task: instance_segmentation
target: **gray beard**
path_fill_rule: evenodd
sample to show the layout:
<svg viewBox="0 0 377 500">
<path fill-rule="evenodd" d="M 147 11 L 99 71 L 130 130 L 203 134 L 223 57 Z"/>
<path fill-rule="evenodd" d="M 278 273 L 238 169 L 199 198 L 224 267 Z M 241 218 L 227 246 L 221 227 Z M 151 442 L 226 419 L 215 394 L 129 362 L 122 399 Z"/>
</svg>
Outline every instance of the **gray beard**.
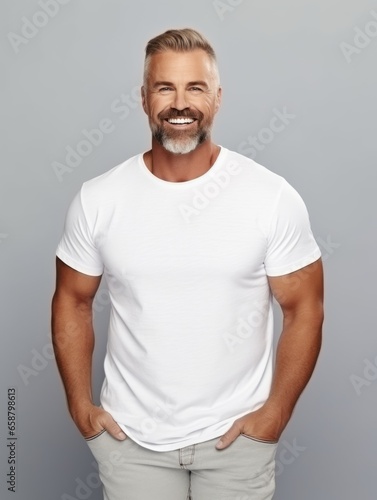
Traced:
<svg viewBox="0 0 377 500">
<path fill-rule="evenodd" d="M 209 130 L 202 130 L 198 131 L 196 135 L 192 137 L 185 137 L 175 138 L 168 136 L 162 127 L 157 127 L 152 129 L 152 134 L 155 139 L 168 151 L 174 154 L 180 155 L 183 154 L 187 154 L 193 151 L 209 137 Z"/>
</svg>

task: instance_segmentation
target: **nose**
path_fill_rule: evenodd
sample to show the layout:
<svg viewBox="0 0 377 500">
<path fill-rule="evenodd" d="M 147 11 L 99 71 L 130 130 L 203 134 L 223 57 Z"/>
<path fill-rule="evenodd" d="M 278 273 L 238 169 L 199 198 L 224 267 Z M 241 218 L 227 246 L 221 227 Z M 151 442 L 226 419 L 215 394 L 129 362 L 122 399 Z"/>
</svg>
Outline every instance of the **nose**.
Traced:
<svg viewBox="0 0 377 500">
<path fill-rule="evenodd" d="M 189 107 L 189 105 L 187 101 L 187 95 L 185 89 L 176 89 L 174 94 L 174 98 L 172 103 L 172 107 L 178 110 L 183 110 Z"/>
</svg>

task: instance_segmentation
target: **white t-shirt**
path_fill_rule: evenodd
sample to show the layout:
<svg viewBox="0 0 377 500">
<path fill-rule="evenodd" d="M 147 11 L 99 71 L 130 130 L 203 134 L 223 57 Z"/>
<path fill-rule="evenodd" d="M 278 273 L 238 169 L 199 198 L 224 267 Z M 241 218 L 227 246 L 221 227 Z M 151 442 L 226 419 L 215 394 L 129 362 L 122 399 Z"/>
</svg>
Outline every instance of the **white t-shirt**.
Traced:
<svg viewBox="0 0 377 500">
<path fill-rule="evenodd" d="M 187 182 L 168 182 L 154 176 L 145 165 L 142 153 L 84 184 L 68 210 L 64 234 L 57 250 L 58 257 L 68 265 L 81 273 L 94 276 L 105 274 L 111 300 L 111 308 L 105 364 L 105 378 L 101 393 L 101 403 L 131 438 L 144 447 L 158 451 L 168 451 L 215 438 L 226 432 L 235 419 L 262 406 L 269 394 L 273 372 L 272 359 L 273 327 L 272 300 L 267 277 L 287 274 L 316 261 L 321 255 L 311 231 L 306 207 L 297 192 L 283 179 L 250 159 L 222 147 L 217 162 L 203 175 Z"/>
</svg>

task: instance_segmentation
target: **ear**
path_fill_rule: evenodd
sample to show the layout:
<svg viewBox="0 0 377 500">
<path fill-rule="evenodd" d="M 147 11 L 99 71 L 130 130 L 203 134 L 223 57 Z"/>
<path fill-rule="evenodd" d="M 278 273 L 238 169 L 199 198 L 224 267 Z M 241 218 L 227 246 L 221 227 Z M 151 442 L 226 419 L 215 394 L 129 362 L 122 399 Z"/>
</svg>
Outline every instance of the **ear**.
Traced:
<svg viewBox="0 0 377 500">
<path fill-rule="evenodd" d="M 145 113 L 148 114 L 146 100 L 146 91 L 144 85 L 141 88 L 142 108 L 143 107 Z"/>
<path fill-rule="evenodd" d="M 222 98 L 222 88 L 220 85 L 217 91 L 216 102 L 215 109 L 216 113 L 219 109 L 221 104 Z"/>
</svg>

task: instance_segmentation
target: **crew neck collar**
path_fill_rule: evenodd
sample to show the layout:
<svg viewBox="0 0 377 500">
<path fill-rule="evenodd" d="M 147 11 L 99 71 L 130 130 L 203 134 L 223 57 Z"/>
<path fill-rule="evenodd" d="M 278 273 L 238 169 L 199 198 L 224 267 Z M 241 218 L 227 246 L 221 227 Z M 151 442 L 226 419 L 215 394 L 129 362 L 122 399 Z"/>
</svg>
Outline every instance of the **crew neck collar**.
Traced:
<svg viewBox="0 0 377 500">
<path fill-rule="evenodd" d="M 178 182 L 165 180 L 158 177 L 151 172 L 146 165 L 144 161 L 144 155 L 146 152 L 141 153 L 139 156 L 139 163 L 141 170 L 149 179 L 162 186 L 169 187 L 174 189 L 178 189 L 199 184 L 211 177 L 221 166 L 227 150 L 219 144 L 220 151 L 213 165 L 203 174 L 193 179 L 185 181 Z"/>
</svg>

